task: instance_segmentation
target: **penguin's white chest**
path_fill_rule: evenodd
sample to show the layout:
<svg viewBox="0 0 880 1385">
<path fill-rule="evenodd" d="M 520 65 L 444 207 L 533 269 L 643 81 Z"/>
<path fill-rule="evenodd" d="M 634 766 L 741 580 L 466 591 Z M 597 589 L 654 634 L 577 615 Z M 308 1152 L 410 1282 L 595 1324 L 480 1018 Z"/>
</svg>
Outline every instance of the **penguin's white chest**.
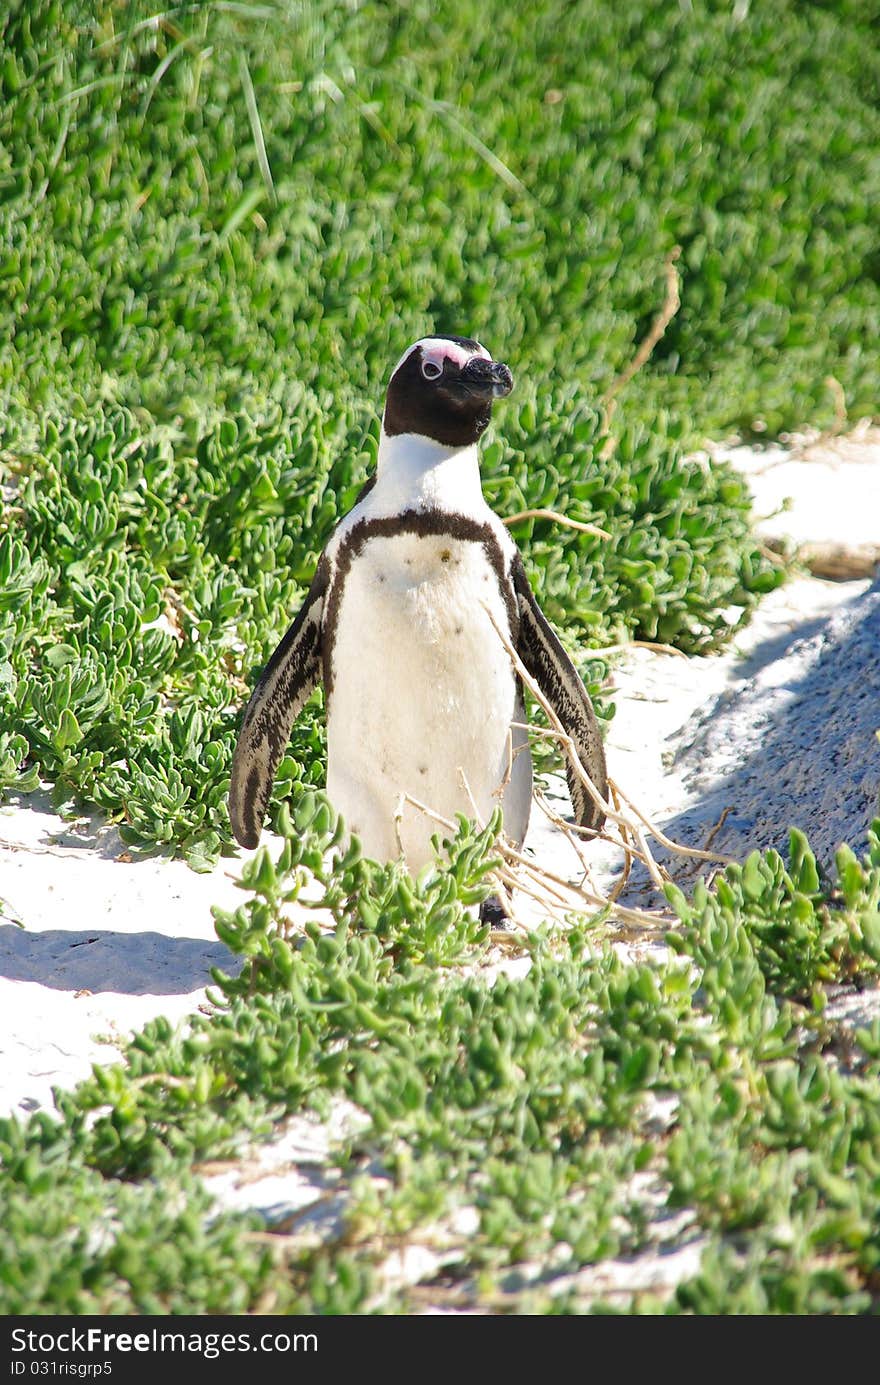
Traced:
<svg viewBox="0 0 880 1385">
<path fill-rule="evenodd" d="M 515 719 L 516 683 L 510 661 L 485 608 L 506 633 L 510 627 L 499 578 L 481 542 L 406 533 L 393 537 L 372 537 L 353 559 L 340 592 L 331 655 L 332 688 L 328 703 L 328 793 L 369 855 L 392 859 L 402 848 L 412 871 L 431 859 L 430 835 L 443 829 L 405 799 L 413 797 L 441 816 L 453 819 L 456 812 L 489 817 L 511 771 L 511 722 Z"/>
</svg>

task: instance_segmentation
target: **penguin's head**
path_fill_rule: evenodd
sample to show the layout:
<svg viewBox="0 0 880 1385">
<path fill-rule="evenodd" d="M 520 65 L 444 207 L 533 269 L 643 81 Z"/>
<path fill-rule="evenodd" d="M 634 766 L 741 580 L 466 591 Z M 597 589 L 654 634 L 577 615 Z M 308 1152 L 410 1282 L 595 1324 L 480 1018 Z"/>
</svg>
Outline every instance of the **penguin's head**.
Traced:
<svg viewBox="0 0 880 1385">
<path fill-rule="evenodd" d="M 477 442 L 490 420 L 493 399 L 510 393 L 513 386 L 513 377 L 507 365 L 493 361 L 488 352 L 475 340 L 454 336 L 425 337 L 410 347 L 394 369 L 387 390 L 383 427 L 388 436 L 411 433 L 426 437 L 446 446 L 465 447 Z"/>
</svg>

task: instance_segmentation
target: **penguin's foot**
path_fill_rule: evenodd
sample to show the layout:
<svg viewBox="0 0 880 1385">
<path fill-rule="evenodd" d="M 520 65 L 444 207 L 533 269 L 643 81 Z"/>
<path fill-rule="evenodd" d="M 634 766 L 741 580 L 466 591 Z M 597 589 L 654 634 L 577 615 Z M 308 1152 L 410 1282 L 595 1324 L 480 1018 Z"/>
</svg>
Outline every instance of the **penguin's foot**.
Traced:
<svg viewBox="0 0 880 1385">
<path fill-rule="evenodd" d="M 490 929 L 505 930 L 510 927 L 509 915 L 499 896 L 491 895 L 480 904 L 479 919 L 482 924 L 488 925 Z"/>
</svg>

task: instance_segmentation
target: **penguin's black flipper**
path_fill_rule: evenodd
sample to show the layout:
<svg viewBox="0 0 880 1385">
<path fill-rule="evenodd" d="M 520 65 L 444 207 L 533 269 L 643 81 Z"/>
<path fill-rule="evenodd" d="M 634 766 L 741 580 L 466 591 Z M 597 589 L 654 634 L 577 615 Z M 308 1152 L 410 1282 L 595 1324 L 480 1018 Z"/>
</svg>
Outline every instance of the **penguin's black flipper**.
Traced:
<svg viewBox="0 0 880 1385">
<path fill-rule="evenodd" d="M 322 557 L 304 602 L 294 622 L 273 653 L 247 705 L 234 754 L 228 802 L 231 826 L 235 837 L 246 848 L 257 847 L 277 770 L 286 748 L 293 723 L 321 676 L 322 622 L 324 599 L 328 584 L 329 570 L 326 560 Z"/>
<path fill-rule="evenodd" d="M 517 556 L 513 562 L 512 576 L 520 616 L 517 652 L 523 664 L 555 711 L 566 733 L 573 741 L 580 761 L 601 797 L 606 800 L 608 792 L 605 759 L 601 736 L 592 704 L 580 678 L 570 659 L 537 603 L 529 585 L 521 558 Z M 589 794 L 569 761 L 567 768 L 567 778 L 575 819 L 580 826 L 599 832 L 606 816 Z"/>
</svg>

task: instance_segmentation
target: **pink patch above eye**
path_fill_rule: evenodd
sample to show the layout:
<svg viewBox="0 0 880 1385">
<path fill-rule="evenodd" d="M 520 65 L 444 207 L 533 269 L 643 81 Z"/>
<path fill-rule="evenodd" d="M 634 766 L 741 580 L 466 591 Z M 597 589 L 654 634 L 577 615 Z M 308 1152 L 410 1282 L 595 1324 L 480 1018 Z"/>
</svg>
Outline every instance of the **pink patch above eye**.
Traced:
<svg viewBox="0 0 880 1385">
<path fill-rule="evenodd" d="M 481 346 L 472 351 L 450 340 L 442 338 L 423 338 L 408 349 L 392 371 L 392 377 L 417 347 L 421 348 L 422 360 L 432 362 L 442 371 L 444 361 L 449 360 L 461 370 L 473 357 L 491 360 L 490 354 Z"/>
<path fill-rule="evenodd" d="M 448 360 L 460 369 L 464 368 L 470 359 L 476 356 L 489 360 L 489 353 L 481 347 L 478 351 L 471 351 L 455 342 L 443 339 L 429 339 L 421 341 L 422 360 L 434 363 L 441 371 L 445 361 Z"/>
</svg>

